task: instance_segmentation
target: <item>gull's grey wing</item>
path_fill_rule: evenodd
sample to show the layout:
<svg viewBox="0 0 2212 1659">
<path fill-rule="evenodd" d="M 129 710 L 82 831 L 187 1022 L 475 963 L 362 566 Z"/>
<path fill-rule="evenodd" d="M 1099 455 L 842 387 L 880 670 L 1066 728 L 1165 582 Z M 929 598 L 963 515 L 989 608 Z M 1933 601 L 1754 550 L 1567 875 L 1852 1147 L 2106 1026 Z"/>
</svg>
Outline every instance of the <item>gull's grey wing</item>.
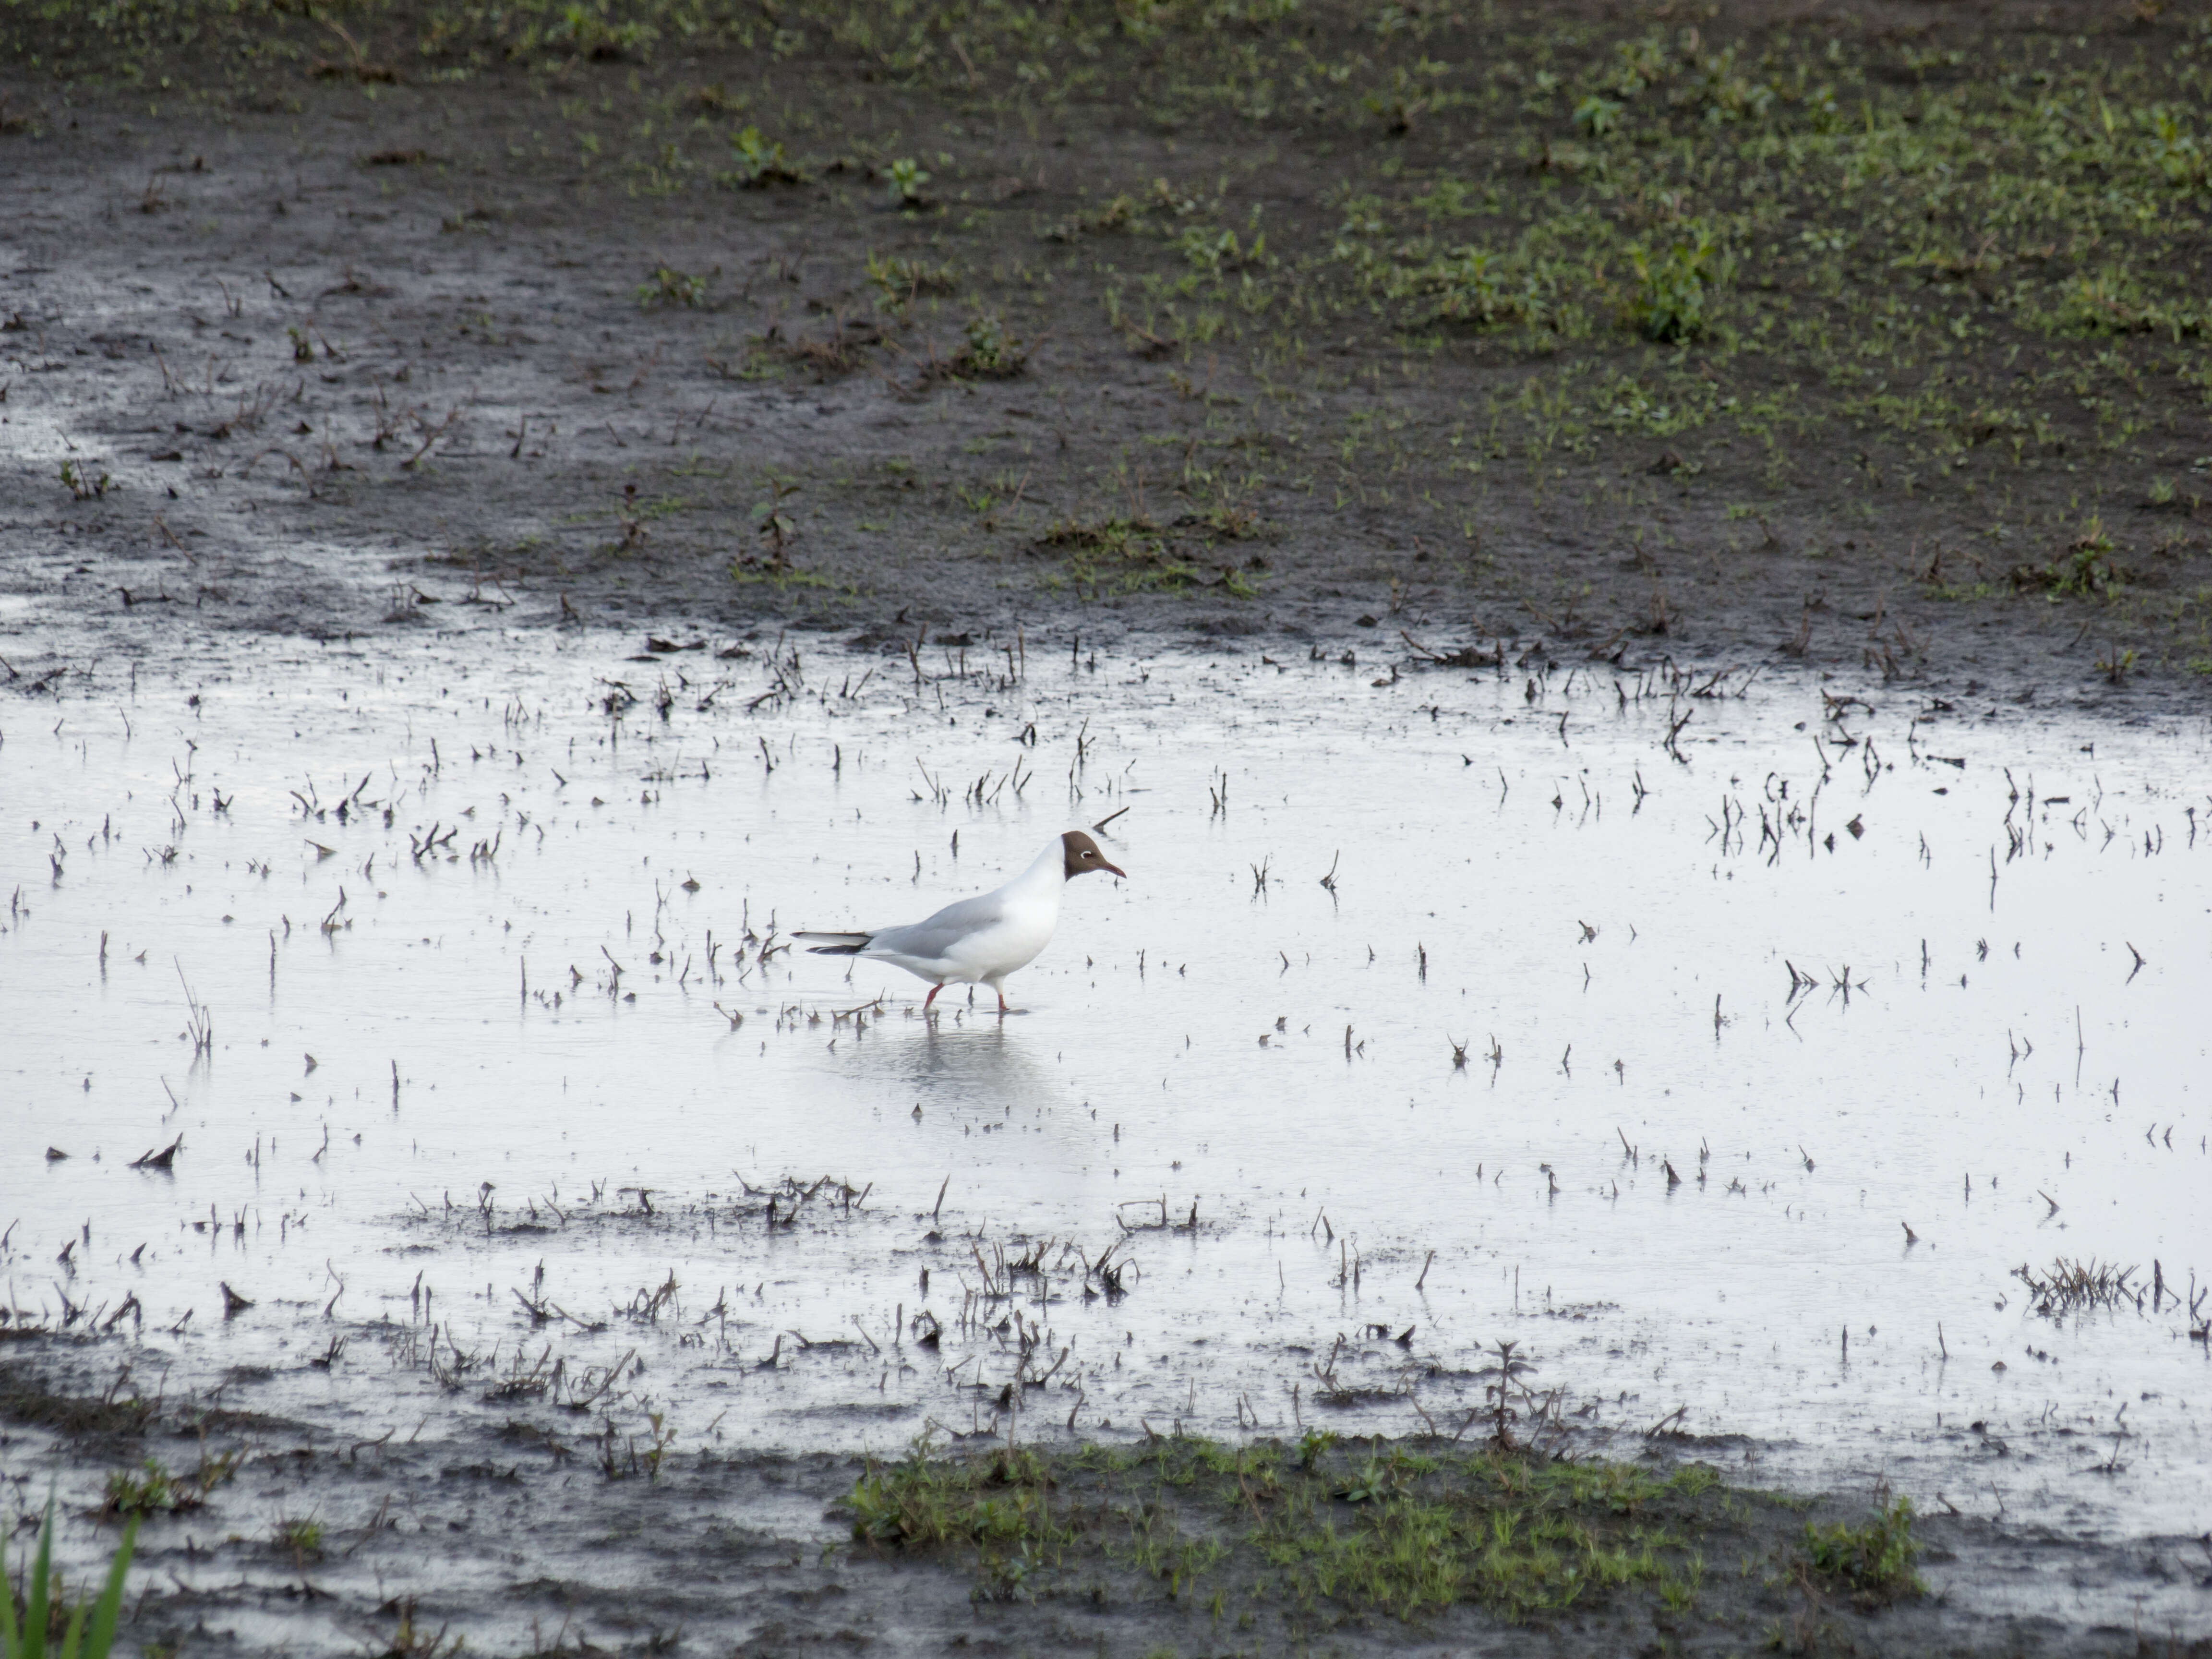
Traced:
<svg viewBox="0 0 2212 1659">
<path fill-rule="evenodd" d="M 999 894 L 992 893 L 957 902 L 919 923 L 881 930 L 873 934 L 867 947 L 871 953 L 890 952 L 927 960 L 940 959 L 963 938 L 994 926 L 1005 918 L 1004 904 Z"/>
</svg>

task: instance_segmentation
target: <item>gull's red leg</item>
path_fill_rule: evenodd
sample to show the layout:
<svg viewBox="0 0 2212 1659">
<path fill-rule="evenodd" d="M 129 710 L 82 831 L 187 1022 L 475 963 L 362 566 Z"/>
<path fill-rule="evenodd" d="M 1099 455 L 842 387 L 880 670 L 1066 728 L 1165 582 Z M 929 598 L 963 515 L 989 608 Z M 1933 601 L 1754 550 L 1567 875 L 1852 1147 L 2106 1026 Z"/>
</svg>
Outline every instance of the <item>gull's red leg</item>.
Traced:
<svg viewBox="0 0 2212 1659">
<path fill-rule="evenodd" d="M 997 989 L 998 1001 L 998 1012 L 1002 1015 L 1007 1014 L 1012 1012 L 1006 1002 L 1002 988 L 994 988 Z"/>
<path fill-rule="evenodd" d="M 936 997 L 944 988 L 941 983 L 933 987 L 926 998 L 923 1006 L 925 1013 L 928 1012 Z"/>
</svg>

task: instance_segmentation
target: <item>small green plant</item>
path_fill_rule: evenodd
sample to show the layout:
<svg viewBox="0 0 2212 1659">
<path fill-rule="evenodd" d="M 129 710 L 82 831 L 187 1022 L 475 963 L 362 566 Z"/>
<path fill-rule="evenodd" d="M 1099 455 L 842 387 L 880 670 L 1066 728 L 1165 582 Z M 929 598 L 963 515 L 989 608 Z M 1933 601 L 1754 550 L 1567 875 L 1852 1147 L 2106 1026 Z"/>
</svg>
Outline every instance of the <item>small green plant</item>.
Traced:
<svg viewBox="0 0 2212 1659">
<path fill-rule="evenodd" d="M 1433 278 L 1442 295 L 1437 314 L 1449 320 L 1489 327 L 1512 321 L 1536 322 L 1540 313 L 1526 292 L 1509 286 L 1499 257 L 1488 252 L 1464 246 L 1437 264 Z"/>
<path fill-rule="evenodd" d="M 805 176 L 787 161 L 782 143 L 766 140 L 757 125 L 747 125 L 731 138 L 737 166 L 727 179 L 741 188 L 762 189 L 778 185 L 804 185 Z"/>
<path fill-rule="evenodd" d="M 2152 158 L 2171 184 L 2179 188 L 2203 189 L 2212 178 L 2212 156 L 2202 147 L 2195 136 L 2185 131 L 2179 118 L 2161 107 L 2152 112 L 2154 138 L 2150 149 Z"/>
<path fill-rule="evenodd" d="M 1144 209 L 1135 198 L 1125 193 L 1115 195 L 1102 210 L 1080 222 L 1085 228 L 1096 232 L 1105 233 L 1125 231 L 1132 227 Z"/>
<path fill-rule="evenodd" d="M 932 264 L 900 256 L 879 256 L 872 252 L 867 257 L 866 268 L 870 280 L 878 291 L 878 303 L 884 310 L 898 312 L 922 295 L 951 293 L 957 286 L 950 264 Z"/>
<path fill-rule="evenodd" d="M 927 204 L 922 188 L 932 176 L 911 158 L 902 158 L 892 161 L 884 172 L 893 205 L 902 209 L 918 209 Z"/>
<path fill-rule="evenodd" d="M 671 305 L 694 308 L 704 303 L 708 287 L 708 277 L 688 274 L 664 264 L 656 268 L 649 279 L 635 289 L 637 301 L 643 309 Z"/>
<path fill-rule="evenodd" d="M 770 571 L 781 572 L 789 568 L 787 550 L 787 539 L 796 532 L 796 522 L 784 508 L 785 498 L 799 490 L 799 486 L 773 476 L 769 478 L 769 498 L 756 505 L 752 514 L 757 533 L 768 549 L 768 556 L 763 562 Z"/>
<path fill-rule="evenodd" d="M 2088 598 L 2106 596 L 2123 584 L 2124 574 L 2114 558 L 2115 547 L 2100 517 L 2091 517 L 2080 535 L 2060 556 L 2041 566 L 2021 566 L 2014 572 L 2014 587 L 2042 587 L 2053 603 L 2068 597 Z"/>
<path fill-rule="evenodd" d="M 1692 1463 L 1680 1468 L 1668 1483 L 1673 1489 L 1686 1497 L 1695 1498 L 1720 1486 L 1722 1482 L 1719 1472 L 1708 1464 Z"/>
<path fill-rule="evenodd" d="M 1431 67 L 1425 58 L 1412 75 L 1401 65 L 1395 67 L 1389 86 L 1363 96 L 1362 106 L 1383 122 L 1386 131 L 1396 136 L 1409 132 L 1415 120 L 1435 107 L 1437 100 L 1432 87 L 1425 87 L 1418 77 Z"/>
<path fill-rule="evenodd" d="M 2173 481 L 2168 477 L 2154 477 L 2148 487 L 2147 498 L 2150 505 L 2160 507 L 2171 505 L 2175 500 L 2177 493 Z"/>
<path fill-rule="evenodd" d="M 1172 6 L 1165 0 L 1117 0 L 1115 8 L 1121 32 L 1132 40 L 1140 45 L 1149 45 L 1158 40 L 1164 31 L 1165 21 L 1172 14 Z"/>
<path fill-rule="evenodd" d="M 1194 226 L 1180 233 L 1176 244 L 1191 266 L 1206 275 L 1217 276 L 1231 270 L 1264 269 L 1273 263 L 1267 252 L 1265 234 L 1256 234 L 1249 248 L 1243 247 L 1234 230 Z"/>
<path fill-rule="evenodd" d="M 953 359 L 953 368 L 961 374 L 986 379 L 1004 379 L 1019 375 L 1024 369 L 1028 354 L 1019 343 L 1008 337 L 998 318 L 985 313 L 971 319 L 965 326 L 965 343 Z"/>
<path fill-rule="evenodd" d="M 605 18 L 604 0 L 598 8 L 574 3 L 563 9 L 562 21 L 549 33 L 548 40 L 567 45 L 576 54 L 597 61 L 617 61 L 626 57 L 644 54 L 658 38 L 658 30 L 649 24 L 634 21 L 614 25 Z"/>
<path fill-rule="evenodd" d="M 64 459 L 59 467 L 59 481 L 70 490 L 75 499 L 81 501 L 105 496 L 112 483 L 111 476 L 104 471 L 95 478 L 90 477 L 71 459 Z"/>
<path fill-rule="evenodd" d="M 1640 245 L 1631 248 L 1630 256 L 1638 284 L 1629 306 L 1631 319 L 1646 337 L 1662 343 L 1692 340 L 1705 331 L 1708 291 L 1726 278 L 1728 263 L 1711 232 L 1700 230 L 1656 253 Z"/>
<path fill-rule="evenodd" d="M 1669 1613 L 1678 1616 L 1687 1615 L 1694 1610 L 1704 1575 L 1704 1563 L 1701 1556 L 1692 1555 L 1686 1577 L 1678 1577 L 1669 1574 L 1660 1579 L 1659 1594 L 1662 1606 Z"/>
<path fill-rule="evenodd" d="M 59 1575 L 51 1569 L 55 1503 L 50 1496 L 20 1612 L 15 1586 L 7 1575 L 5 1530 L 0 1530 L 0 1659 L 44 1659 L 51 1652 L 58 1659 L 106 1659 L 113 1644 L 127 1570 L 133 1553 L 139 1522 L 134 1517 L 126 1526 L 100 1597 L 88 1607 L 82 1602 L 70 1613 L 58 1644 L 52 1646 L 52 1625 L 63 1611 Z"/>
<path fill-rule="evenodd" d="M 1484 1392 L 1492 1425 L 1492 1442 L 1500 1449 L 1511 1449 L 1515 1444 L 1510 1427 L 1522 1413 L 1511 1401 L 1517 1396 L 1526 1404 L 1531 1390 L 1524 1379 L 1538 1368 L 1520 1352 L 1517 1341 L 1500 1340 L 1492 1344 L 1491 1363 L 1475 1371 L 1476 1376 L 1485 1382 Z"/>
<path fill-rule="evenodd" d="M 214 1488 L 229 1480 L 243 1460 L 243 1454 L 235 1450 L 210 1458 L 204 1455 L 199 1467 L 186 1477 L 172 1474 L 158 1460 L 149 1458 L 137 1468 L 112 1472 L 106 1483 L 103 1513 L 134 1516 L 153 1514 L 173 1514 L 199 1508 Z"/>
<path fill-rule="evenodd" d="M 384 1659 L 456 1659 L 465 1648 L 465 1638 L 459 1634 L 447 1638 L 447 1626 L 441 1624 L 434 1632 L 428 1632 L 417 1623 L 417 1602 L 413 1596 L 396 1600 L 397 1625 L 390 1638 L 378 1638 L 368 1650 L 381 1655 Z M 394 1603 L 386 1603 L 386 1609 L 392 1609 Z"/>
<path fill-rule="evenodd" d="M 1332 1431 L 1306 1430 L 1301 1435 L 1297 1448 L 1298 1466 L 1303 1469 L 1312 1470 L 1318 1462 L 1338 1443 L 1339 1436 Z"/>
<path fill-rule="evenodd" d="M 318 1517 L 309 1516 L 281 1518 L 272 1529 L 270 1540 L 272 1547 L 297 1559 L 320 1558 L 325 1534 L 323 1524 Z"/>
<path fill-rule="evenodd" d="M 1226 264 L 1233 266 L 1239 254 L 1238 240 L 1234 232 L 1226 228 L 1214 229 L 1195 226 L 1184 229 L 1177 238 L 1177 246 L 1191 266 L 1212 275 L 1219 272 Z"/>
<path fill-rule="evenodd" d="M 1624 106 L 1621 103 L 1599 94 L 1592 94 L 1583 100 L 1575 111 L 1573 118 L 1576 126 L 1591 138 L 1601 137 L 1616 130 Z"/>
<path fill-rule="evenodd" d="M 1926 1587 L 1912 1567 L 1919 1548 L 1911 1534 L 1914 1511 L 1910 1498 L 1899 1497 L 1856 1528 L 1842 1523 L 1828 1526 L 1808 1525 L 1806 1536 L 1808 1557 L 1812 1572 L 1846 1586 L 1861 1597 L 1883 1603 L 1924 1594 Z"/>
<path fill-rule="evenodd" d="M 1397 1473 L 1391 1464 L 1382 1460 L 1370 1458 L 1355 1474 L 1335 1487 L 1334 1495 L 1348 1503 L 1357 1504 L 1377 1502 L 1389 1497 L 1398 1487 Z"/>
<path fill-rule="evenodd" d="M 2167 331 L 2177 334 L 2200 330 L 2202 319 L 2191 308 L 2160 299 L 2148 292 L 2132 265 L 2108 264 L 2094 270 L 2082 270 L 2058 286 L 2054 304 L 2040 313 L 2040 319 L 2048 331 L 2063 335 L 2107 337 Z"/>
<path fill-rule="evenodd" d="M 294 361 L 297 362 L 310 362 L 313 361 L 314 352 L 312 339 L 305 328 L 295 325 L 287 326 L 286 332 L 291 342 Z"/>
<path fill-rule="evenodd" d="M 110 1474 L 106 1485 L 106 1507 L 110 1512 L 134 1516 L 172 1512 L 195 1505 L 186 1491 L 156 1460 L 148 1459 L 141 1470 L 120 1470 Z"/>
<path fill-rule="evenodd" d="M 677 1429 L 666 1420 L 663 1412 L 648 1413 L 649 1437 L 647 1449 L 641 1460 L 645 1464 L 649 1481 L 657 1481 L 668 1455 L 678 1437 Z"/>
</svg>

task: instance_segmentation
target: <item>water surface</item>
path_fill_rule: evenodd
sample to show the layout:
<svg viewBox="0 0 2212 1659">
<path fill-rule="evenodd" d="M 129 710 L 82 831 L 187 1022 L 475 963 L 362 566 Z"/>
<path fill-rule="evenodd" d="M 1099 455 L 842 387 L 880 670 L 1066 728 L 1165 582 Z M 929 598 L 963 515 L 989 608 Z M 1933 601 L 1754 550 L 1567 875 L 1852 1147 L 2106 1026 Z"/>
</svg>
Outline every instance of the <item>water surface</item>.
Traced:
<svg viewBox="0 0 2212 1659">
<path fill-rule="evenodd" d="M 2124 1537 L 2208 1528 L 2203 1289 L 2209 809 L 2205 728 L 2118 729 L 1796 678 L 1518 666 L 1448 670 L 1238 654 L 1099 658 L 1033 641 L 889 657 L 763 640 L 634 658 L 635 639 L 483 633 L 405 647 L 247 643 L 201 673 L 110 665 L 0 715 L 0 968 L 10 1036 L 0 1059 L 0 1287 L 16 1322 L 105 1332 L 111 1364 L 374 1435 L 454 1413 L 508 1413 L 620 1364 L 599 1411 L 633 1442 L 656 1413 L 678 1445 L 897 1448 L 918 1432 L 1455 1431 L 1480 1405 L 1486 1346 L 1519 1343 L 1570 1421 L 1626 1436 L 1680 1428 L 1769 1480 L 1891 1481 L 1923 1501 Z M 789 950 L 790 930 L 896 923 L 1011 877 L 1061 829 L 1098 823 L 1128 882 L 1084 878 L 1006 1019 L 889 968 Z M 2052 1317 L 2026 1281 L 2062 1259 L 2130 1270 L 2124 1297 Z M 1115 1293 L 1084 1267 L 1109 1245 L 1132 1264 Z M 131 1167 L 182 1137 L 168 1169 Z"/>
</svg>

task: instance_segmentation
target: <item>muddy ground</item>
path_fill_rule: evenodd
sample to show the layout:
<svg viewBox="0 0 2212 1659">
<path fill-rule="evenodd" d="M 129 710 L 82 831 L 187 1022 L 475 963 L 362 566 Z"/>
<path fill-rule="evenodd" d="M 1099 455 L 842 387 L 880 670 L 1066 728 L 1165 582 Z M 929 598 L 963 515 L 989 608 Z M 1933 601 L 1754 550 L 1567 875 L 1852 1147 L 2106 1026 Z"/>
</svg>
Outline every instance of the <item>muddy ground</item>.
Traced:
<svg viewBox="0 0 2212 1659">
<path fill-rule="evenodd" d="M 1813 1567 L 1808 1528 L 1865 1527 L 1870 1500 L 1801 1498 L 1728 1486 L 1705 1461 L 1740 1449 L 1687 1436 L 1549 1448 L 1530 1468 L 1567 1453 L 1601 1490 L 1583 1502 L 1532 1495 L 1511 1512 L 1522 1533 L 1589 1527 L 1626 1582 L 1573 1584 L 1573 1548 L 1466 1559 L 1496 1577 L 1486 1594 L 1422 1600 L 1431 1556 L 1361 1552 L 1370 1528 L 1403 1542 L 1392 1473 L 1488 1455 L 1454 1440 L 1254 1443 L 1242 1454 L 1170 1436 L 1113 1452 L 1073 1450 L 1047 1428 L 1030 1453 L 988 1432 L 905 1468 L 830 1455 L 602 1448 L 545 1398 L 507 1397 L 426 1415 L 412 1435 L 352 1438 L 253 1408 L 256 1394 L 296 1380 L 249 1368 L 206 1397 L 163 1398 L 89 1350 L 21 1352 L 0 1367 L 0 1443 L 17 1472 L 10 1502 L 35 1510 L 33 1473 L 63 1461 L 173 1474 L 175 1507 L 144 1523 L 125 1638 L 149 1654 L 346 1650 L 405 1658 L 460 1651 L 732 1653 L 1499 1654 L 2203 1655 L 2203 1634 L 2016 1612 L 2024 1593 L 2045 1604 L 2054 1575 L 2093 1603 L 2212 1571 L 2201 1544 L 2095 1546 L 1940 1511 L 1913 1522 L 1920 1593 L 1866 1585 Z M 909 1537 L 928 1483 L 956 1488 L 960 1535 L 942 1543 Z M 1495 1608 L 1520 1589 L 1532 1605 Z"/>
<path fill-rule="evenodd" d="M 2008 695 L 2197 706 L 2212 665 L 2205 82 L 2212 43 L 2202 7 L 1548 9 L 1351 9 L 1254 0 L 1081 8 L 714 7 L 640 0 L 593 9 L 380 3 L 301 17 L 182 4 L 108 15 L 27 3 L 0 17 L 0 579 L 9 667 L 34 678 L 85 650 L 165 651 L 210 629 L 362 635 L 494 605 L 508 623 L 811 627 L 882 640 L 1035 632 L 1307 641 L 1382 655 L 1542 641 L 1560 659 L 1796 660 Z"/>
</svg>

